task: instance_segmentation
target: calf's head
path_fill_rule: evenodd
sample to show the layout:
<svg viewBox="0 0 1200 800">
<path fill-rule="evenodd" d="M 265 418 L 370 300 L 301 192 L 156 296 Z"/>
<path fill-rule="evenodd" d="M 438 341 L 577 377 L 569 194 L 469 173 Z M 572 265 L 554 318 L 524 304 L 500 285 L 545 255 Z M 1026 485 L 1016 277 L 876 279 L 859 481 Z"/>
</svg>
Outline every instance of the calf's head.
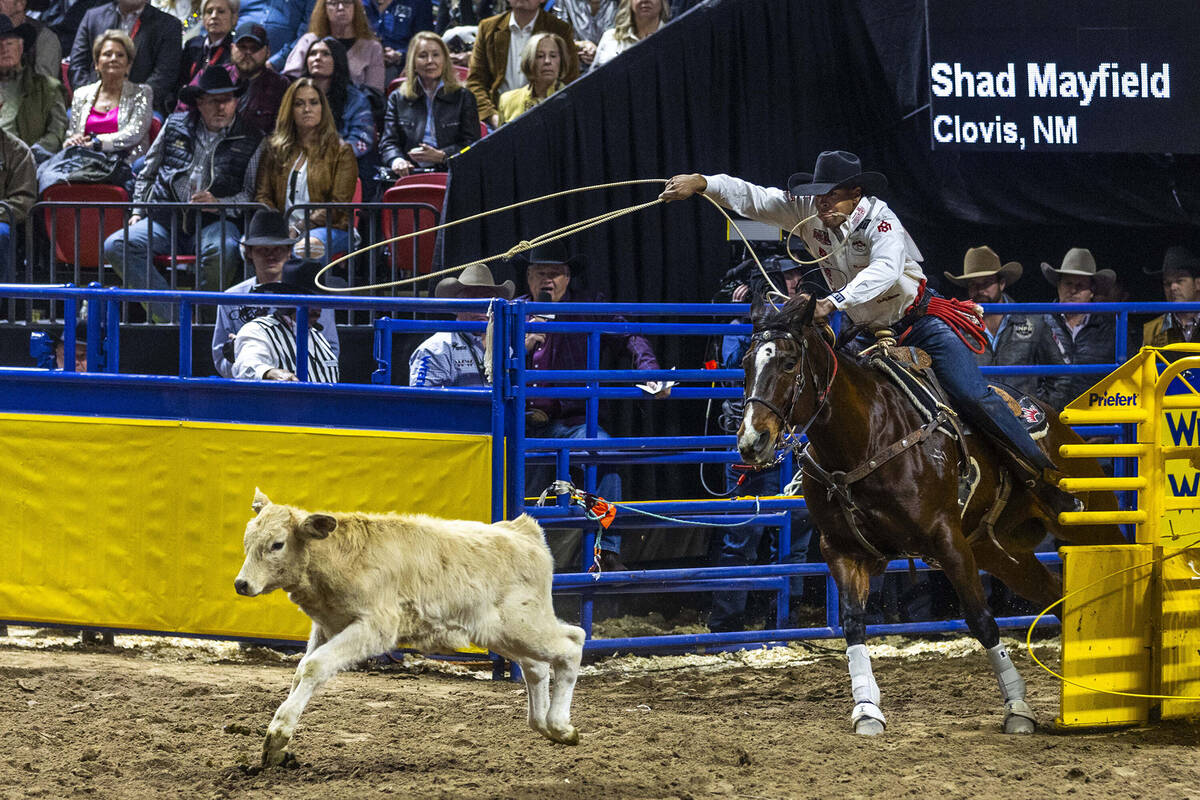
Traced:
<svg viewBox="0 0 1200 800">
<path fill-rule="evenodd" d="M 235 582 L 235 589 L 241 595 L 254 596 L 280 589 L 290 591 L 299 585 L 307 569 L 309 556 L 308 545 L 313 540 L 326 538 L 337 526 L 337 520 L 330 515 L 316 513 L 310 514 L 286 505 L 274 504 L 256 487 L 252 508 L 256 516 L 247 523 L 244 538 L 245 560 Z"/>
</svg>

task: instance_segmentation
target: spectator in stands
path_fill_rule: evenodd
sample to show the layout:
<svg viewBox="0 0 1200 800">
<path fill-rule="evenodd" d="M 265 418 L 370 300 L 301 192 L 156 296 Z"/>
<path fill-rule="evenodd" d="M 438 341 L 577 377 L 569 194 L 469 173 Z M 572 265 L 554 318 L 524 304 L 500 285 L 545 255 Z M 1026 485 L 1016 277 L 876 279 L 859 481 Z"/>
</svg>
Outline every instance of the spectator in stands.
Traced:
<svg viewBox="0 0 1200 800">
<path fill-rule="evenodd" d="M 32 39 L 32 44 L 26 48 L 32 56 L 34 68 L 40 73 L 54 79 L 59 80 L 61 76 L 62 47 L 58 37 L 51 29 L 40 21 L 26 15 L 27 0 L 0 0 L 0 14 L 8 16 L 13 26 L 19 28 L 26 23 L 33 28 L 35 35 Z"/>
<path fill-rule="evenodd" d="M 659 30 L 662 25 L 666 23 L 670 16 L 670 7 L 669 0 L 620 0 L 612 29 L 606 30 L 598 45 L 592 66 L 600 67 L 643 39 Z"/>
<path fill-rule="evenodd" d="M 145 154 L 149 146 L 149 133 L 152 117 L 152 89 L 147 85 L 134 83 L 127 78 L 136 52 L 134 42 L 122 30 L 109 30 L 97 37 L 93 46 L 100 81 L 77 89 L 73 94 L 71 116 L 64 147 L 78 146 L 95 148 L 105 152 L 121 152 L 127 162 L 132 163 Z"/>
<path fill-rule="evenodd" d="M 235 78 L 244 91 L 238 103 L 238 114 L 249 124 L 261 130 L 264 136 L 270 134 L 274 129 L 283 97 L 290 83 L 285 77 L 265 67 L 271 52 L 265 28 L 261 24 L 242 22 L 235 33 L 232 59 L 236 73 Z"/>
<path fill-rule="evenodd" d="M 284 215 L 274 210 L 263 210 L 255 213 L 241 242 L 245 259 L 254 269 L 255 275 L 225 290 L 232 294 L 249 294 L 253 287 L 280 281 L 284 265 L 298 239 L 291 236 Z M 245 306 L 224 305 L 219 307 L 212 343 L 213 364 L 218 374 L 227 378 L 233 378 L 234 342 L 236 334 L 248 320 L 258 316 L 258 309 Z M 316 323 L 336 356 L 340 351 L 333 308 L 321 309 Z"/>
<path fill-rule="evenodd" d="M 269 65 L 277 72 L 282 71 L 285 61 L 295 44 L 303 34 L 307 32 L 315 0 L 242 0 L 239 16 L 240 22 L 253 22 L 262 25 L 268 34 L 270 48 L 273 54 Z"/>
<path fill-rule="evenodd" d="M 201 17 L 201 0 L 151 0 L 152 6 L 180 20 L 182 31 L 182 39 L 185 43 L 194 36 L 203 35 L 203 27 Z"/>
<path fill-rule="evenodd" d="M 344 253 L 348 248 L 350 237 L 350 213 L 345 209 L 293 209 L 299 204 L 352 203 L 358 177 L 357 163 L 352 147 L 339 138 L 328 100 L 311 78 L 301 78 L 289 87 L 284 97 L 275 131 L 266 141 L 258 181 L 256 200 L 288 215 L 288 224 L 292 235 L 304 240 L 296 244 L 296 254 L 320 259 L 328 253 Z"/>
<path fill-rule="evenodd" d="M 714 566 L 741 566 L 757 562 L 763 537 L 769 531 L 770 562 L 778 562 L 778 529 L 758 526 L 738 526 L 724 529 L 721 546 Z M 726 472 L 728 491 L 740 497 L 779 495 L 785 487 L 781 483 L 779 467 L 760 471 L 741 465 L 728 465 Z M 748 593 L 741 590 L 714 592 L 708 627 L 713 632 L 743 630 L 747 624 L 746 613 Z M 762 261 L 772 284 L 790 297 L 799 291 L 804 275 L 803 266 L 787 257 L 773 256 Z M 791 547 L 784 563 L 806 563 L 813 530 L 806 509 L 791 513 Z M 721 368 L 737 370 L 750 346 L 750 334 L 721 337 Z M 732 302 L 747 302 L 752 296 L 763 297 L 770 287 L 751 261 L 742 267 L 749 270 L 748 280 L 733 290 Z M 745 403 L 740 399 L 724 401 L 722 420 L 727 434 L 737 434 Z M 793 600 L 799 601 L 803 593 L 803 578 L 791 580 Z M 736 322 L 747 323 L 750 319 L 744 318 Z"/>
<path fill-rule="evenodd" d="M 434 334 L 419 345 L 409 359 L 409 385 L 420 387 L 480 387 L 490 383 L 486 366 L 488 357 L 483 336 L 473 332 L 443 331 Z M 516 289 L 513 281 L 508 280 L 501 284 L 496 283 L 489 268 L 483 263 L 467 266 L 459 276 L 448 277 L 439 282 L 434 293 L 436 298 L 469 299 L 500 298 L 511 300 Z M 458 321 L 486 322 L 488 317 L 485 311 L 459 311 L 454 318 Z"/>
<path fill-rule="evenodd" d="M 370 27 L 361 0 L 316 0 L 309 27 L 309 32 L 300 38 L 287 58 L 283 74 L 294 79 L 305 73 L 308 53 L 313 45 L 330 37 L 339 41 L 346 49 L 349 79 L 357 86 L 375 91 L 382 98 L 385 87 L 385 71 L 382 46 Z"/>
<path fill-rule="evenodd" d="M 521 72 L 528 82 L 525 86 L 507 91 L 500 96 L 498 106 L 501 125 L 519 116 L 561 89 L 566 68 L 567 45 L 561 37 L 552 33 L 539 33 L 532 36 L 523 49 L 521 57 Z"/>
<path fill-rule="evenodd" d="M 1164 297 L 1167 302 L 1180 303 L 1196 302 L 1200 293 L 1197 278 L 1200 273 L 1200 260 L 1187 248 L 1179 245 L 1167 248 L 1161 268 L 1157 270 L 1145 269 L 1146 274 L 1161 276 Z M 1161 347 L 1170 344 L 1200 341 L 1200 328 L 1197 324 L 1200 316 L 1197 312 L 1180 312 L 1167 312 L 1146 323 L 1143 328 L 1142 346 Z"/>
<path fill-rule="evenodd" d="M 234 379 L 296 381 L 296 307 L 260 308 L 260 315 L 247 322 L 237 333 L 234 346 L 235 354 L 232 370 Z M 338 356 L 317 325 L 320 309 L 310 305 L 308 331 L 308 381 L 315 383 L 336 383 L 339 379 Z M 315 294 L 319 291 L 314 279 L 322 264 L 312 260 L 291 259 L 284 264 L 278 281 L 257 285 L 250 292 L 254 294 Z M 335 285 L 326 278 L 325 285 Z"/>
<path fill-rule="evenodd" d="M 385 69 L 385 86 L 395 79 L 405 67 L 407 51 L 416 32 L 433 30 L 433 5 L 431 0 L 362 0 L 368 22 L 382 44 Z"/>
<path fill-rule="evenodd" d="M 332 37 L 327 37 L 309 47 L 306 60 L 307 68 L 304 77 L 312 78 L 314 83 L 327 97 L 341 139 L 351 145 L 358 160 L 360 177 L 369 178 L 377 161 L 375 124 L 371 106 L 363 92 L 349 80 L 349 71 L 345 49 L 339 41 Z"/>
<path fill-rule="evenodd" d="M 197 85 L 183 88 L 182 97 L 195 109 L 170 115 L 152 146 L 136 182 L 133 200 L 144 205 L 131 215 L 125 230 L 118 231 L 105 240 L 104 255 L 128 288 L 167 289 L 168 283 L 153 267 L 149 256 L 171 250 L 172 209 L 156 209 L 154 202 L 189 202 L 205 208 L 203 215 L 184 214 L 177 224 L 175 245 L 180 253 L 194 252 L 197 237 L 201 248 L 195 288 L 218 292 L 230 285 L 239 265 L 237 224 L 218 211 L 218 204 L 250 202 L 254 196 L 262 133 L 236 115 L 236 102 L 240 91 L 223 67 L 207 67 Z M 168 304 L 153 304 L 148 310 L 152 320 L 168 320 L 171 309 Z"/>
<path fill-rule="evenodd" d="M 380 157 L 393 174 L 402 176 L 417 168 L 431 168 L 438 171 L 447 171 L 446 160 L 480 139 L 480 130 L 474 95 L 459 83 L 445 43 L 435 34 L 424 30 L 414 36 L 408 50 L 404 84 L 388 96 L 383 135 L 380 141 Z"/>
<path fill-rule="evenodd" d="M 0 120 L 0 128 L 14 135 L 30 147 L 37 162 L 43 161 L 61 149 L 66 127 L 66 111 L 62 82 L 39 73 L 32 65 L 24 63 L 24 53 L 33 46 L 36 33 L 31 25 L 14 26 L 8 16 L 0 15 Z"/>
<path fill-rule="evenodd" d="M 181 65 L 178 77 L 180 86 L 192 83 L 205 68 L 211 65 L 223 65 L 231 62 L 233 46 L 233 31 L 237 24 L 239 7 L 238 0 L 202 0 L 200 8 L 205 32 L 198 34 L 187 41 L 183 47 Z"/>
<path fill-rule="evenodd" d="M 1056 313 L 1045 315 L 1045 331 L 1037 346 L 1038 363 L 1072 365 L 1112 363 L 1115 357 L 1115 325 L 1111 314 Z M 1072 248 L 1064 256 L 1061 267 L 1057 270 L 1043 261 L 1041 268 L 1046 280 L 1057 288 L 1058 303 L 1087 303 L 1093 301 L 1094 288 L 1101 283 L 1111 283 L 1116 277 L 1112 269 L 1097 270 L 1095 259 L 1088 249 Z M 1062 410 L 1065 405 L 1092 386 L 1099 377 L 1096 373 L 1053 376 L 1042 376 L 1038 394 L 1057 410 Z"/>
<path fill-rule="evenodd" d="M 553 7 L 558 16 L 570 24 L 576 35 L 575 45 L 581 65 L 581 71 L 587 71 L 593 63 L 597 50 L 597 46 L 606 30 L 613 26 L 617 9 L 617 0 L 559 0 Z"/>
<path fill-rule="evenodd" d="M 14 233 L 13 228 L 24 221 L 37 197 L 36 169 L 32 153 L 26 144 L 6 130 L 0 129 L 0 199 L 11 211 L 11 215 L 0 211 L 0 283 L 14 283 L 17 277 L 15 265 L 10 256 Z"/>
<path fill-rule="evenodd" d="M 1034 365 L 1038 363 L 1036 351 L 1038 342 L 1043 341 L 1046 335 L 1043 329 L 1046 323 L 1043 315 L 990 313 L 983 316 L 988 341 L 983 352 L 975 355 L 980 366 Z M 957 286 L 966 287 L 968 297 L 978 304 L 994 304 L 1015 302 L 1005 289 L 1021 279 L 1023 268 L 1018 262 L 1007 262 L 1002 265 L 998 256 L 989 246 L 969 248 L 965 255 L 962 274 L 954 275 L 945 270 L 946 279 Z M 1011 375 L 998 378 L 1001 382 L 1009 384 L 1027 394 L 1038 395 L 1039 376 L 1023 376 Z"/>
<path fill-rule="evenodd" d="M 494 0 L 441 0 L 438 5 L 436 31 L 440 34 L 446 34 L 447 31 L 461 27 L 474 28 L 478 26 L 480 22 L 494 14 L 495 4 Z"/>
<path fill-rule="evenodd" d="M 539 0 L 509 0 L 510 11 L 485 19 L 480 23 L 472 54 L 467 85 L 476 97 L 479 117 L 493 128 L 499 127 L 500 121 L 497 105 L 501 94 L 524 85 L 526 80 L 520 69 L 520 56 L 527 41 L 536 33 L 548 32 L 557 34 L 565 41 L 574 41 L 574 34 L 570 24 L 539 8 Z M 569 83 L 579 76 L 578 58 L 571 48 L 568 53 L 564 82 Z"/>
<path fill-rule="evenodd" d="M 582 269 L 582 258 L 569 256 L 560 242 L 551 242 L 532 251 L 526 271 L 526 281 L 529 293 L 521 299 L 543 302 L 603 302 L 603 296 L 571 288 L 572 277 Z M 587 436 L 584 400 L 539 398 L 530 401 L 526 414 L 526 433 L 532 437 L 565 438 L 582 438 Z M 526 340 L 528 366 L 534 370 L 587 369 L 587 335 L 581 334 L 549 333 L 529 335 Z M 656 370 L 660 368 L 649 342 L 640 335 L 605 336 L 603 342 L 607 347 L 619 342 L 632 359 L 637 370 Z M 621 534 L 610 529 L 599 534 L 600 569 L 606 572 L 625 569 L 619 558 Z M 618 501 L 622 498 L 620 475 L 601 466 L 597 489 L 598 494 L 609 500 Z M 533 472 L 527 487 L 535 494 L 543 490 L 550 482 Z M 556 321 L 577 321 L 597 318 L 559 315 Z M 670 387 L 663 387 L 654 397 L 661 399 L 670 396 Z M 609 434 L 601 428 L 597 434 L 599 438 L 609 438 Z M 620 317 L 608 316 L 605 321 L 623 321 Z"/>
<path fill-rule="evenodd" d="M 182 26 L 177 18 L 148 5 L 145 0 L 116 0 L 95 7 L 86 12 L 76 34 L 70 54 L 70 82 L 72 87 L 80 87 L 100 80 L 92 60 L 94 41 L 109 29 L 123 30 L 136 45 L 136 55 L 130 69 L 129 80 L 139 84 L 147 84 L 152 88 L 155 111 L 166 116 L 174 107 L 182 50 Z"/>
</svg>

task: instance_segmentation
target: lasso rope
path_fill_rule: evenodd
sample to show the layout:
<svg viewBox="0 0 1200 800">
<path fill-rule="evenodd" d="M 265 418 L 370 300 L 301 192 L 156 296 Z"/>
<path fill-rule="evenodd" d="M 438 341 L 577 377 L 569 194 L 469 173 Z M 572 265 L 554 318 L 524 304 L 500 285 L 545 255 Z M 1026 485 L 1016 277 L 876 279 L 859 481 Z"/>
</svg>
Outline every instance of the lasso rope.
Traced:
<svg viewBox="0 0 1200 800">
<path fill-rule="evenodd" d="M 1032 638 L 1033 631 L 1039 621 L 1056 607 L 1072 597 L 1104 581 L 1131 571 L 1153 566 L 1184 554 L 1189 551 L 1185 548 L 1156 560 L 1127 567 L 1102 577 L 1069 593 L 1053 603 L 1036 616 L 1030 625 L 1026 637 L 1026 645 L 1030 656 L 1037 665 L 1056 678 L 1075 687 L 1096 693 L 1135 698 L 1173 700 L 1200 700 L 1200 696 L 1168 695 L 1147 694 L 1104 689 L 1085 685 L 1065 677 L 1044 664 L 1033 651 Z"/>
</svg>

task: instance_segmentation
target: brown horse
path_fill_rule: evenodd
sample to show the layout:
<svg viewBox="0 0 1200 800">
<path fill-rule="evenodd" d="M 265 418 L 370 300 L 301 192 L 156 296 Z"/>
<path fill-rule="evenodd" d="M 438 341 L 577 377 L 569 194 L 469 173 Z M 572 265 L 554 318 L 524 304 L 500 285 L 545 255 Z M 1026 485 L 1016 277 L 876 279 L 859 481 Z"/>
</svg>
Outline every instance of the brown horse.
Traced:
<svg viewBox="0 0 1200 800">
<path fill-rule="evenodd" d="M 987 606 L 978 570 L 987 570 L 1023 596 L 1046 607 L 1061 596 L 1061 580 L 1034 558 L 1033 551 L 1048 532 L 1075 545 L 1126 543 L 1117 526 L 1062 526 L 1043 511 L 1024 484 L 1010 479 L 990 442 L 970 433 L 960 443 L 948 431 L 958 426 L 947 410 L 933 423 L 921 416 L 909 395 L 869 363 L 835 349 L 827 326 L 813 324 L 814 298 L 801 294 L 776 312 L 755 307 L 752 347 L 744 358 L 746 406 L 737 444 L 745 462 L 760 465 L 771 461 L 785 431 L 808 434 L 809 446 L 801 458 L 804 496 L 821 537 L 821 548 L 840 593 L 840 608 L 855 701 L 851 719 L 858 734 L 882 733 L 885 723 L 865 644 L 865 610 L 871 576 L 882 573 L 889 558 L 917 556 L 942 568 L 962 602 L 966 624 L 988 653 L 1005 701 L 1004 732 L 1032 732 L 1036 721 L 1025 699 L 1025 685 L 1000 642 L 998 626 Z M 1082 441 L 1049 407 L 1042 407 L 1050 425 L 1038 444 L 1053 458 L 1060 445 Z M 1095 459 L 1064 459 L 1064 473 L 1074 477 L 1103 477 Z M 960 467 L 963 451 L 978 464 L 978 482 L 965 497 Z M 1089 510 L 1116 510 L 1116 499 L 1112 492 L 1090 492 L 1084 502 Z"/>
</svg>

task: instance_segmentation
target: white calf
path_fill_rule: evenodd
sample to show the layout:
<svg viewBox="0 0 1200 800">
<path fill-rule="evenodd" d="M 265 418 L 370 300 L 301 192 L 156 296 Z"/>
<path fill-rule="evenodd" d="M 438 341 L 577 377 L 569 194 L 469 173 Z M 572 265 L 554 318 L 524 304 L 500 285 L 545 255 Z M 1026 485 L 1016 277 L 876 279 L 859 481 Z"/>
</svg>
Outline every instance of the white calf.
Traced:
<svg viewBox="0 0 1200 800">
<path fill-rule="evenodd" d="M 302 712 L 316 690 L 338 672 L 404 642 L 425 652 L 448 652 L 476 643 L 520 664 L 527 688 L 529 725 L 552 741 L 576 745 L 579 735 L 570 722 L 570 705 L 581 659 L 584 631 L 555 618 L 551 601 L 552 560 L 539 525 L 529 516 L 493 524 L 433 518 L 429 516 L 309 513 L 287 505 L 274 504 L 257 489 L 252 506 L 257 515 L 247 525 L 244 537 L 245 561 L 234 584 L 238 594 L 253 596 L 281 589 L 313 620 L 307 651 L 298 666 L 289 695 L 274 714 L 263 748 L 263 766 L 281 765 L 291 754 L 286 749 Z M 551 668 L 554 673 L 553 693 L 549 687 Z"/>
</svg>

